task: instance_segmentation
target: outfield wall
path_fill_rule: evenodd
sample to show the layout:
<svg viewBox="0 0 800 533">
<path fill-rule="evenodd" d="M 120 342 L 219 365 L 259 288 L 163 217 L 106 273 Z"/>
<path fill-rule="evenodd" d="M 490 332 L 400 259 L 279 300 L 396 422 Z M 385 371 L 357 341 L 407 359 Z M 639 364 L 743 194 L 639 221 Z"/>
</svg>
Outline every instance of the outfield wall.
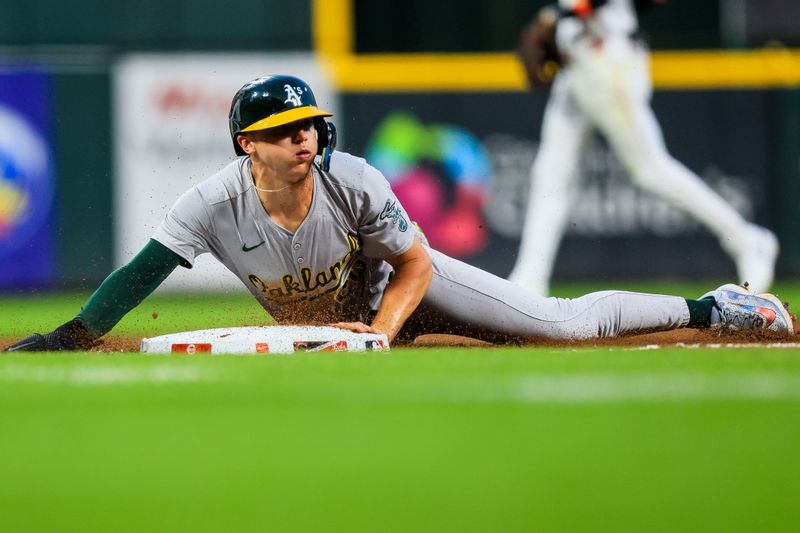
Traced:
<svg viewBox="0 0 800 533">
<path fill-rule="evenodd" d="M 179 192 L 229 159 L 223 104 L 216 105 L 216 119 L 203 125 L 217 147 L 207 151 L 189 142 L 188 135 L 196 130 L 196 117 L 185 123 L 176 115 L 131 115 L 132 107 L 111 88 L 147 82 L 139 70 L 124 74 L 134 59 L 124 57 L 115 62 L 119 69 L 107 72 L 100 59 L 77 68 L 17 67 L 15 71 L 45 71 L 50 81 L 47 129 L 50 133 L 55 174 L 47 259 L 27 259 L 0 236 L 1 271 L 6 289 L 32 286 L 93 287 L 136 250 Z M 748 217 L 776 230 L 784 247 L 778 265 L 779 277 L 800 276 L 800 229 L 797 215 L 800 202 L 800 90 L 793 88 L 760 88 L 707 90 L 655 90 L 654 105 L 671 152 L 710 183 Z M 468 238 L 484 242 L 442 246 L 452 254 L 504 276 L 510 269 L 516 251 L 529 165 L 535 154 L 546 94 L 521 91 L 414 91 L 340 92 L 341 106 L 335 120 L 342 134 L 341 149 L 373 157 L 378 129 L 399 112 L 427 131 L 438 125 L 463 131 L 489 163 L 476 182 L 477 196 L 468 198 L 468 214 L 486 222 Z M 730 277 L 734 268 L 710 236 L 677 212 L 632 188 L 624 171 L 598 138 L 584 160 L 587 178 L 575 219 L 558 260 L 556 279 L 619 279 L 657 277 Z M 445 195 L 427 207 L 451 212 L 458 179 L 436 168 L 435 156 L 431 162 Z M 249 70 L 231 71 L 219 93 L 232 93 L 240 82 L 271 66 L 267 56 L 256 54 L 260 59 Z M 11 278 L 11 259 L 51 273 L 40 279 Z M 228 65 L 234 56 L 201 55 L 186 61 L 214 73 L 213 61 Z M 157 75 L 159 64 L 174 66 L 175 58 L 153 55 L 153 64 L 138 67 Z M 440 231 L 440 218 L 415 214 L 431 234 Z M 151 217 L 141 225 L 128 215 L 130 210 Z M 129 137 L 151 136 L 128 150 Z M 325 71 L 304 75 L 324 84 Z M 144 171 L 142 176 L 128 171 L 132 166 Z M 173 134 L 160 137 L 147 131 Z M 166 150 L 164 139 L 175 142 Z M 393 178 L 391 168 L 382 168 Z"/>
</svg>

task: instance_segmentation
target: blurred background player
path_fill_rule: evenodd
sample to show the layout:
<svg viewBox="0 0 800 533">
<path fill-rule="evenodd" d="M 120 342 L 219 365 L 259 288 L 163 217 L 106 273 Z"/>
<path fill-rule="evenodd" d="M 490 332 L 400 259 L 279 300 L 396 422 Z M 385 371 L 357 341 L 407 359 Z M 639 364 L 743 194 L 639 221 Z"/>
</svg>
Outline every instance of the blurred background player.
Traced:
<svg viewBox="0 0 800 533">
<path fill-rule="evenodd" d="M 561 0 L 558 5 L 543 8 L 533 22 L 522 33 L 519 51 L 533 89 L 553 82 L 543 121 L 539 149 L 531 171 L 531 186 L 519 253 L 509 279 L 540 294 L 548 294 L 552 271 L 577 184 L 579 159 L 593 128 L 603 134 L 611 149 L 627 170 L 635 184 L 684 211 L 717 236 L 722 247 L 735 262 L 740 283 L 747 282 L 755 292 L 767 291 L 772 282 L 779 245 L 773 232 L 749 222 L 690 170 L 669 155 L 658 123 L 649 103 L 652 92 L 648 49 L 645 44 L 634 36 L 638 26 L 636 11 L 661 0 Z"/>
</svg>

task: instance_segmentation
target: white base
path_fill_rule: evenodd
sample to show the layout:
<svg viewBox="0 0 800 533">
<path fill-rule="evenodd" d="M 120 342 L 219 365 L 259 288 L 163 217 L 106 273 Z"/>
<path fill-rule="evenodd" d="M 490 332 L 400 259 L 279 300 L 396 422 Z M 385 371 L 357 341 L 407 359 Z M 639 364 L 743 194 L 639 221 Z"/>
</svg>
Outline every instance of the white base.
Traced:
<svg viewBox="0 0 800 533">
<path fill-rule="evenodd" d="M 289 354 L 297 352 L 338 351 L 360 352 L 369 351 L 389 351 L 389 344 L 387 336 L 382 334 L 356 333 L 328 326 L 264 326 L 260 327 L 240 327 L 209 329 L 177 333 L 142 339 L 140 352 L 162 354 L 168 353 L 187 354 L 203 353 L 218 354 Z"/>
</svg>

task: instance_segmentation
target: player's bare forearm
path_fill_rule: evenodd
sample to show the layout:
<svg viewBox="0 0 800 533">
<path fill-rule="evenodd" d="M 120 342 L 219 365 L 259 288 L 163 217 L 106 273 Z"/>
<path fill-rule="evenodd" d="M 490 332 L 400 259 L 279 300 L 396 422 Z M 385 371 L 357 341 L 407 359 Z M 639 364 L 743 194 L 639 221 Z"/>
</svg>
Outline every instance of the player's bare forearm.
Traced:
<svg viewBox="0 0 800 533">
<path fill-rule="evenodd" d="M 395 274 L 384 292 L 383 300 L 377 314 L 371 324 L 372 328 L 387 335 L 390 341 L 395 337 L 404 323 L 419 304 L 428 289 L 432 276 L 432 266 L 430 257 L 417 238 L 414 243 L 408 251 L 398 257 L 387 260 L 395 270 Z"/>
<path fill-rule="evenodd" d="M 430 258 L 419 240 L 415 238 L 414 243 L 408 251 L 395 258 L 385 259 L 394 269 L 394 274 L 389 284 L 384 291 L 382 302 L 377 314 L 370 325 L 359 322 L 342 322 L 330 325 L 360 333 L 381 333 L 386 334 L 390 342 L 392 341 L 410 315 L 417 307 L 427 291 L 432 277 L 432 264 Z"/>
<path fill-rule="evenodd" d="M 339 322 L 331 325 L 359 333 L 382 333 L 387 335 L 389 342 L 393 340 L 405 322 L 417 307 L 427 291 L 432 277 L 432 266 L 430 258 L 417 238 L 411 249 L 397 258 L 387 259 L 394 269 L 394 274 L 384 293 L 381 305 L 370 326 L 361 322 Z"/>
</svg>

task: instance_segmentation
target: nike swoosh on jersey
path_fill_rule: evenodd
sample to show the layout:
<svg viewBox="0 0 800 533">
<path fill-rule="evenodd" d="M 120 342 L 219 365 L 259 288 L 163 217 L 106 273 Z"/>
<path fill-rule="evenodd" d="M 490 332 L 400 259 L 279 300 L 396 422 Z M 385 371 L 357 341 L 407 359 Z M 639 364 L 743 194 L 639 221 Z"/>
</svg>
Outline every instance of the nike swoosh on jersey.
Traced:
<svg viewBox="0 0 800 533">
<path fill-rule="evenodd" d="M 263 241 L 258 244 L 254 246 L 250 247 L 249 247 L 245 244 L 243 244 L 242 249 L 242 251 L 247 252 L 248 252 L 266 243 Z"/>
</svg>

